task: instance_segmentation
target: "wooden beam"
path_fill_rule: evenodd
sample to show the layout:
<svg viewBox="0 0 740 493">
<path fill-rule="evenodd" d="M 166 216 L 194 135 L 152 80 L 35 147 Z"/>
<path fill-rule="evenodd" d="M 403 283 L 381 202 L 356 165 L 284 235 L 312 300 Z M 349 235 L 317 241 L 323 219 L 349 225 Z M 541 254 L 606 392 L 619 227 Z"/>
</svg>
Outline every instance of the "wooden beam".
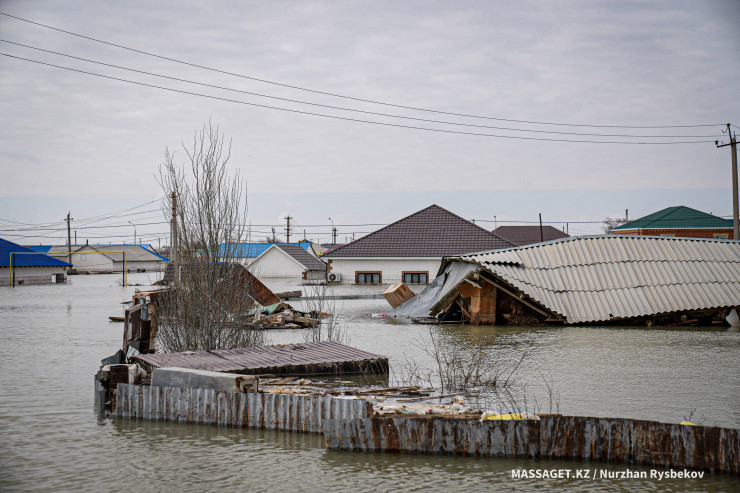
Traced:
<svg viewBox="0 0 740 493">
<path fill-rule="evenodd" d="M 525 300 L 520 296 L 516 294 L 509 289 L 505 288 L 491 280 L 486 277 L 482 277 L 485 281 L 513 297 L 514 298 L 537 312 L 549 318 L 553 313 L 548 313 L 537 307 L 531 303 Z M 555 320 L 563 320 L 558 318 Z"/>
</svg>

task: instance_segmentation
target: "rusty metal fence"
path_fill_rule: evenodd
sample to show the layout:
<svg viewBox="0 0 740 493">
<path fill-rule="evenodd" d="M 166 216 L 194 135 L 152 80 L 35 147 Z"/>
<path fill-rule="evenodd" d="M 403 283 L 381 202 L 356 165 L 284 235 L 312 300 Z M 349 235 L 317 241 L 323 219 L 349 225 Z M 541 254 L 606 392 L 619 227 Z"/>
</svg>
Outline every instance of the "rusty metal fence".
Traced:
<svg viewBox="0 0 740 493">
<path fill-rule="evenodd" d="M 330 419 L 350 420 L 369 417 L 369 405 L 366 401 L 357 399 L 343 399 L 320 396 L 306 396 L 279 394 L 241 393 L 206 389 L 158 387 L 127 384 L 118 384 L 112 417 L 195 423 L 316 433 L 322 433 L 326 422 Z"/>
<path fill-rule="evenodd" d="M 429 419 L 399 418 L 331 419 L 325 426 L 325 438 L 329 449 L 372 451 L 401 451 L 425 453 L 444 453 L 483 456 L 498 456 L 580 460 L 701 469 L 740 474 L 739 430 L 713 427 L 692 426 L 626 419 L 550 416 L 537 421 L 487 421 L 434 418 Z"/>
</svg>

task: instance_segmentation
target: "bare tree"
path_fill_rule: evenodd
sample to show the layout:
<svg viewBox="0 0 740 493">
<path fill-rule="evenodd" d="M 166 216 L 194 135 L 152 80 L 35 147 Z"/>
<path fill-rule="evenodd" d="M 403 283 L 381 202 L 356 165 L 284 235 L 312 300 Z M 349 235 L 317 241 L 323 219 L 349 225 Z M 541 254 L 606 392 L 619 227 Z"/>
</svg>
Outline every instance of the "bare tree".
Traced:
<svg viewBox="0 0 740 493">
<path fill-rule="evenodd" d="M 254 307 L 249 279 L 236 257 L 237 243 L 248 240 L 249 234 L 246 199 L 246 186 L 237 172 L 230 176 L 227 166 L 230 155 L 230 143 L 226 146 L 218 128 L 209 124 L 196 133 L 190 146 L 182 145 L 187 158 L 183 164 L 176 163 L 174 154 L 167 149 L 159 171 L 158 180 L 165 193 L 163 208 L 166 217 L 171 218 L 172 212 L 171 193 L 176 195 L 177 251 L 180 267 L 177 280 L 160 302 L 157 339 L 161 351 L 177 351 L 223 349 L 266 344 L 264 332 L 251 330 L 252 315 L 249 310 Z"/>
<path fill-rule="evenodd" d="M 602 223 L 602 230 L 607 234 L 611 233 L 612 229 L 613 229 L 627 222 L 627 219 L 623 218 L 613 217 L 607 217 Z"/>
<path fill-rule="evenodd" d="M 336 302 L 330 298 L 326 284 L 311 286 L 309 296 L 305 304 L 305 309 L 311 316 L 320 320 L 320 323 L 315 327 L 307 329 L 303 333 L 303 338 L 305 342 L 315 342 L 328 341 L 339 342 L 345 344 L 349 344 L 349 339 L 347 327 L 340 324 L 341 313 L 337 313 L 337 309 Z"/>
</svg>

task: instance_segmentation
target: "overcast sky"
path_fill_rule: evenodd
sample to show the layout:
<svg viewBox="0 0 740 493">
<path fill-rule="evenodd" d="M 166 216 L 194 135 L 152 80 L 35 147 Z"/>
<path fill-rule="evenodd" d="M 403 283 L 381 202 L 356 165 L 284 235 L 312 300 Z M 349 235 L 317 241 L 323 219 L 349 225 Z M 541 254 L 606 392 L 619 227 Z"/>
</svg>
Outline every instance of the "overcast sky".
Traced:
<svg viewBox="0 0 740 493">
<path fill-rule="evenodd" d="M 0 57 L 0 106 L 3 122 L 0 134 L 0 236 L 19 243 L 62 242 L 62 218 L 71 210 L 80 237 L 98 241 L 131 241 L 132 226 L 96 230 L 83 228 L 84 219 L 145 204 L 162 196 L 154 176 L 167 148 L 184 158 L 180 145 L 210 119 L 232 144 L 230 167 L 248 179 L 250 217 L 255 225 L 278 223 L 286 212 L 310 238 L 329 239 L 329 219 L 340 225 L 387 224 L 435 202 L 464 217 L 495 223 L 544 220 L 577 234 L 600 232 L 594 221 L 628 212 L 632 219 L 672 205 L 686 205 L 724 216 L 732 214 L 729 148 L 717 149 L 713 140 L 727 140 L 723 123 L 740 124 L 740 1 L 585 2 L 137 2 L 27 1 L 0 2 L 0 12 L 91 38 L 242 76 L 228 75 L 123 49 L 0 15 L 0 53 L 206 96 L 196 96 L 64 70 L 4 56 Z M 154 244 L 168 232 L 158 212 L 156 202 L 102 224 L 139 223 L 138 234 Z M 32 49 L 8 42 L 227 89 L 220 89 L 104 66 Z M 337 117 L 446 131 L 431 131 L 329 118 L 255 106 L 262 105 Z M 341 226 L 339 236 L 371 232 L 376 226 Z M 10 221 L 43 225 L 44 229 L 17 231 Z M 400 116 L 408 119 L 322 107 L 316 104 Z M 641 145 L 542 140 L 645 142 Z M 286 85 L 356 98 L 342 98 L 290 88 Z M 255 226 L 255 238 L 260 239 L 269 226 Z M 236 91 L 244 91 L 311 104 L 267 98 Z M 687 126 L 682 128 L 617 128 Z"/>
</svg>

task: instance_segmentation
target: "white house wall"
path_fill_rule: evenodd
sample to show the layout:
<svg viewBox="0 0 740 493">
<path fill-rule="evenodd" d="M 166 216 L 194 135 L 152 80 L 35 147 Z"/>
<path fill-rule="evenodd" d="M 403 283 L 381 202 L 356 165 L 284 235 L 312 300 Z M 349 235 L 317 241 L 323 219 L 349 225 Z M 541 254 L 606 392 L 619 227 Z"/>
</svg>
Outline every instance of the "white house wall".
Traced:
<svg viewBox="0 0 740 493">
<path fill-rule="evenodd" d="M 126 261 L 126 267 L 129 272 L 135 272 L 140 271 L 155 272 L 164 271 L 166 264 L 164 261 Z M 114 262 L 114 271 L 120 272 L 122 269 L 123 262 Z"/>
<path fill-rule="evenodd" d="M 75 270 L 82 272 L 111 272 L 115 270 L 114 263 L 112 259 L 107 255 L 115 255 L 120 257 L 122 254 L 103 254 L 90 251 L 71 254 L 71 262 Z M 66 257 L 59 257 L 59 259 L 66 261 Z"/>
<path fill-rule="evenodd" d="M 249 269 L 257 278 L 291 278 L 302 279 L 305 268 L 278 248 L 271 248 L 249 265 Z"/>
<path fill-rule="evenodd" d="M 341 274 L 341 284 L 355 284 L 355 272 L 381 272 L 381 284 L 391 284 L 403 282 L 402 276 L 403 272 L 428 272 L 428 283 L 435 278 L 441 263 L 441 258 L 426 259 L 422 258 L 399 258 L 391 259 L 385 258 L 365 259 L 334 258 L 326 260 L 331 260 L 331 269 L 328 274 Z"/>
<path fill-rule="evenodd" d="M 64 267 L 15 267 L 13 270 L 15 277 L 16 285 L 20 282 L 24 284 L 49 283 L 54 282 L 53 275 L 66 275 Z M 10 282 L 10 268 L 0 268 L 0 286 L 8 286 Z"/>
</svg>

